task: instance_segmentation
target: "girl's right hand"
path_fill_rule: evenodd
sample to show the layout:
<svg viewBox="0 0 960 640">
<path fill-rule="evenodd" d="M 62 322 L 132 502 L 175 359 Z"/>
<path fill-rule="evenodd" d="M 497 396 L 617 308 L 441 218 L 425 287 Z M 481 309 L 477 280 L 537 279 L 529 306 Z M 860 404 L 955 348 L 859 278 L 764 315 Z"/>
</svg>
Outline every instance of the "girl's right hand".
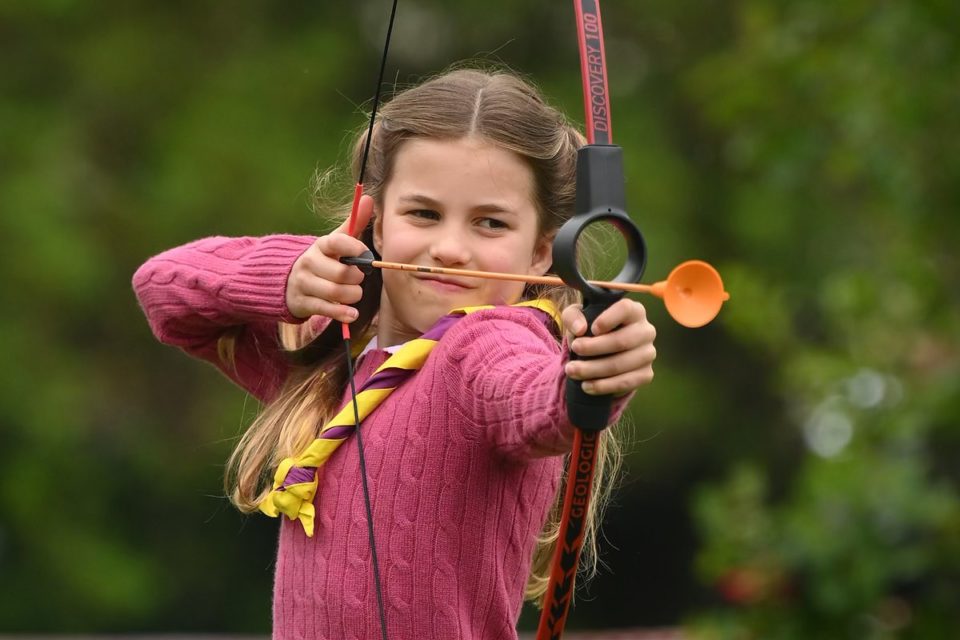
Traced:
<svg viewBox="0 0 960 640">
<path fill-rule="evenodd" d="M 365 275 L 356 267 L 339 263 L 341 257 L 356 257 L 368 249 L 361 241 L 347 233 L 349 221 L 345 222 L 329 234 L 318 238 L 295 262 L 288 277 L 285 298 L 288 309 L 295 318 L 305 319 L 314 315 L 329 317 L 336 321 L 349 323 L 356 319 L 358 311 L 347 305 L 357 303 L 362 297 L 361 283 Z M 371 196 L 361 196 L 355 229 L 358 236 L 367 225 L 372 215 L 374 202 Z"/>
</svg>

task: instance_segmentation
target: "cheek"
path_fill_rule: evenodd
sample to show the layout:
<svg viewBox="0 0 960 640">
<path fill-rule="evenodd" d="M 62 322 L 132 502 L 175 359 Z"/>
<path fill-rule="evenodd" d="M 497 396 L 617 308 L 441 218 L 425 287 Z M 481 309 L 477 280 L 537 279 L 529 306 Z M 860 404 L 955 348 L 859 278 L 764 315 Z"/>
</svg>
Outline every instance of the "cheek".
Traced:
<svg viewBox="0 0 960 640">
<path fill-rule="evenodd" d="M 431 237 L 428 231 L 414 224 L 399 214 L 393 213 L 385 215 L 381 228 L 381 254 L 386 261 L 403 262 L 415 262 L 421 254 L 428 250 Z"/>
<path fill-rule="evenodd" d="M 380 248 L 379 252 L 385 261 L 407 262 L 415 249 L 413 238 L 401 228 L 396 225 L 391 225 L 385 221 L 382 230 Z"/>
<path fill-rule="evenodd" d="M 483 270 L 508 273 L 528 273 L 533 259 L 532 247 L 527 247 L 527 243 L 514 243 L 509 246 L 492 246 L 479 254 L 478 261 L 482 266 Z"/>
<path fill-rule="evenodd" d="M 383 269 L 383 292 L 390 300 L 393 307 L 398 310 L 403 310 L 404 315 L 412 314 L 416 315 L 418 311 L 422 310 L 420 306 L 424 300 L 423 296 L 427 292 L 421 284 L 407 272 L 397 270 Z M 404 256 L 394 256 L 398 260 L 390 260 L 385 256 L 386 261 L 398 261 Z"/>
<path fill-rule="evenodd" d="M 391 299 L 402 303 L 406 298 L 409 293 L 409 279 L 404 277 L 403 272 L 395 270 L 385 269 L 381 271 L 384 290 L 390 295 Z M 388 258 L 388 256 L 383 257 Z"/>
</svg>

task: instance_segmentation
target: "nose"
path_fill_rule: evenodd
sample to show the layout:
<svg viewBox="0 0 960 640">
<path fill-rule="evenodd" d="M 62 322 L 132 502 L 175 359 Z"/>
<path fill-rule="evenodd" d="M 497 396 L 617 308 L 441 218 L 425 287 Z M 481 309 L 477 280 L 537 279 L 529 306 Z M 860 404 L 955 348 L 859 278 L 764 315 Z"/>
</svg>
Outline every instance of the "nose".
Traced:
<svg viewBox="0 0 960 640">
<path fill-rule="evenodd" d="M 429 251 L 430 258 L 442 265 L 447 266 L 464 265 L 468 263 L 470 259 L 470 253 L 468 244 L 460 236 L 457 232 L 453 231 L 448 228 L 438 234 L 430 246 Z"/>
</svg>

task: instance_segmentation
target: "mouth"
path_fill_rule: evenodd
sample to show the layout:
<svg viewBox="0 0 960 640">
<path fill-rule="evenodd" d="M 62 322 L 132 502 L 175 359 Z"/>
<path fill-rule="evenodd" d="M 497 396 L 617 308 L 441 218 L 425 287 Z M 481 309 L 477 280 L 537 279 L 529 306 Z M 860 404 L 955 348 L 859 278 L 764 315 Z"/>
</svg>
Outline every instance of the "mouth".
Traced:
<svg viewBox="0 0 960 640">
<path fill-rule="evenodd" d="M 414 276 L 418 280 L 425 283 L 429 286 L 447 291 L 461 292 L 477 288 L 473 285 L 464 280 L 434 275 L 422 275 L 418 274 Z"/>
</svg>

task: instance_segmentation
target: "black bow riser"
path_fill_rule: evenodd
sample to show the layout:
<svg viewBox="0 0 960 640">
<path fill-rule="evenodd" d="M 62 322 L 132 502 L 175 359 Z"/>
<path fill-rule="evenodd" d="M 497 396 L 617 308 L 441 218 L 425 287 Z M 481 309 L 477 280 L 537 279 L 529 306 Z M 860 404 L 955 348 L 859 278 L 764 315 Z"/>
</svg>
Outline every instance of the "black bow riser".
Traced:
<svg viewBox="0 0 960 640">
<path fill-rule="evenodd" d="M 586 336 L 592 335 L 590 328 L 598 316 L 611 305 L 623 297 L 624 293 L 591 285 L 579 270 L 577 260 L 577 244 L 580 236 L 589 225 L 600 222 L 610 223 L 622 234 L 627 246 L 626 260 L 614 282 L 631 283 L 639 281 L 646 267 L 646 246 L 641 232 L 626 213 L 624 172 L 621 147 L 614 145 L 595 145 L 586 145 L 578 150 L 576 184 L 575 215 L 562 226 L 555 239 L 553 249 L 553 268 L 566 284 L 579 290 L 583 297 L 583 311 L 588 324 Z M 596 396 L 584 393 L 580 381 L 568 379 L 566 385 L 566 399 L 570 421 L 580 429 L 590 432 L 601 431 L 609 421 L 613 395 Z M 581 359 L 571 351 L 570 359 Z"/>
</svg>

